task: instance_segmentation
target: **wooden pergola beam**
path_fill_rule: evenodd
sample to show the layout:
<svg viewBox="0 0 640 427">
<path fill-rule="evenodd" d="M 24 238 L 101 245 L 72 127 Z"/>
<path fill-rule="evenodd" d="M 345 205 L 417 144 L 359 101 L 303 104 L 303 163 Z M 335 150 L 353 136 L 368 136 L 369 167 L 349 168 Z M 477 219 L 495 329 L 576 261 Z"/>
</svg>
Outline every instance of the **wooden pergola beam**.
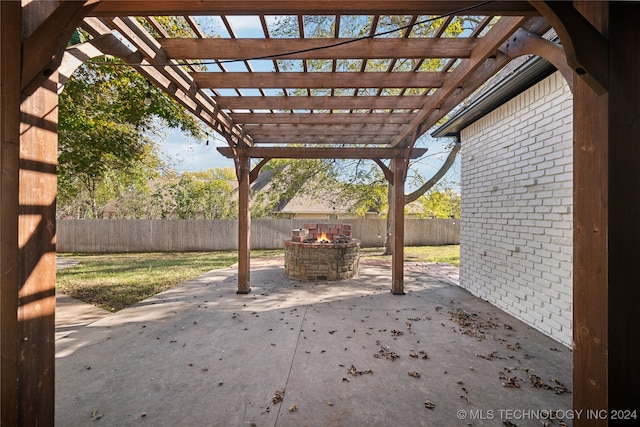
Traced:
<svg viewBox="0 0 640 427">
<path fill-rule="evenodd" d="M 420 109 L 425 102 L 424 96 L 412 96 L 294 96 L 255 96 L 219 97 L 215 98 L 221 109 L 228 109 L 237 110 L 248 109 L 297 110 L 347 110 L 378 109 Z"/>
<path fill-rule="evenodd" d="M 352 88 L 356 87 L 367 88 L 438 88 L 442 86 L 445 77 L 445 73 L 429 72 L 342 72 L 338 73 L 326 72 L 288 72 L 284 73 L 262 72 L 196 72 L 191 75 L 199 87 L 214 89 L 259 88 L 263 89 L 274 88 Z"/>
<path fill-rule="evenodd" d="M 250 147 L 244 148 L 236 152 L 229 147 L 218 147 L 217 150 L 224 156 L 228 158 L 235 158 L 245 156 L 253 158 L 273 158 L 306 159 L 386 159 L 407 156 L 407 150 L 399 148 L 343 148 L 321 147 L 293 147 L 289 148 L 277 147 Z M 413 159 L 421 157 L 427 152 L 427 148 L 414 148 L 409 156 Z"/>
<path fill-rule="evenodd" d="M 249 134 L 256 137 L 264 136 L 287 135 L 317 135 L 321 136 L 326 134 L 334 136 L 353 135 L 366 135 L 370 136 L 383 135 L 395 135 L 402 130 L 403 125 L 392 124 L 382 125 L 377 124 L 365 125 L 360 124 L 356 125 L 291 125 L 287 124 L 279 125 L 257 125 L 249 124 L 242 127 Z"/>
<path fill-rule="evenodd" d="M 406 0 L 401 2 L 394 0 L 358 0 L 346 2 L 342 0 L 326 1 L 274 0 L 267 1 L 261 0 L 193 0 L 169 1 L 141 0 L 102 0 L 91 13 L 94 16 L 130 15 L 137 16 L 152 14 L 157 15 L 201 15 L 224 14 L 232 15 L 263 14 L 272 15 L 305 14 L 442 14 L 468 7 L 478 6 L 477 1 L 459 1 L 453 2 L 445 0 L 431 1 L 426 3 L 422 0 Z M 540 14 L 529 4 L 522 1 L 501 1 L 481 4 L 473 10 L 473 14 L 505 16 L 510 15 L 531 16 Z"/>
<path fill-rule="evenodd" d="M 372 124 L 409 124 L 412 114 L 410 113 L 316 113 L 312 114 L 308 113 L 231 113 L 230 116 L 237 124 L 290 124 L 294 125 L 298 124 L 327 125 Z"/>
<path fill-rule="evenodd" d="M 254 145 L 263 144 L 310 144 L 341 145 L 389 145 L 392 141 L 392 135 L 302 135 L 252 135 L 253 139 Z"/>
<path fill-rule="evenodd" d="M 477 38 L 406 38 L 348 39 L 342 38 L 322 39 L 318 38 L 296 39 L 283 38 L 255 39 L 240 38 L 232 39 L 215 38 L 195 39 L 171 38 L 172 39 L 157 39 L 169 58 L 187 60 L 205 59 L 232 60 L 250 59 L 254 57 L 272 57 L 276 59 L 316 59 L 320 60 L 347 59 L 406 58 L 446 58 L 469 57 L 473 48 L 477 42 Z"/>
</svg>

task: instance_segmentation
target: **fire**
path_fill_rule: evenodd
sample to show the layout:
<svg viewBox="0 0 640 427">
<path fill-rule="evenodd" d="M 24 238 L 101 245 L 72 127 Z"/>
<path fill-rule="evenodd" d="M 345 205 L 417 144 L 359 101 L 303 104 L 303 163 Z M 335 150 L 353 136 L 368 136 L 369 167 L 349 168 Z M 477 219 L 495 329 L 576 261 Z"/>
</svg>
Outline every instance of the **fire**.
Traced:
<svg viewBox="0 0 640 427">
<path fill-rule="evenodd" d="M 316 242 L 320 243 L 325 242 L 330 242 L 326 234 L 326 232 L 322 232 L 320 236 L 317 237 Z"/>
</svg>

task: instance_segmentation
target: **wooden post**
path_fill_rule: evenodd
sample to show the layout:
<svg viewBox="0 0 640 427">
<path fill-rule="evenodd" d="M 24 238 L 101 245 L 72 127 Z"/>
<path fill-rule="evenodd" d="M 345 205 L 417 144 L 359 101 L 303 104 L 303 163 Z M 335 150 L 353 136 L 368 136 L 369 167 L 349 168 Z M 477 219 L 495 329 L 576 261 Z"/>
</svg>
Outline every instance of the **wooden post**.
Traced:
<svg viewBox="0 0 640 427">
<path fill-rule="evenodd" d="M 18 349 L 19 336 L 17 319 L 19 282 L 18 271 L 18 219 L 20 112 L 21 40 L 21 2 L 4 2 L 0 3 L 0 186 L 0 376 L 0 425 L 14 426 L 18 424 Z"/>
<path fill-rule="evenodd" d="M 55 240 L 55 201 L 57 189 L 57 117 L 58 113 L 57 76 L 57 72 L 21 104 L 22 116 L 20 150 L 18 241 L 19 253 L 19 287 L 18 329 L 20 336 L 18 361 L 19 401 L 19 415 L 22 419 L 20 425 L 53 425 L 54 414 L 55 298 L 56 257 Z"/>
<path fill-rule="evenodd" d="M 607 410 L 607 419 L 597 421 L 583 419 L 575 420 L 575 425 L 603 425 L 636 422 L 612 419 L 612 410 L 638 411 L 636 386 L 640 380 L 640 369 L 636 363 L 640 348 L 637 302 L 640 298 L 636 265 L 640 255 L 640 192 L 640 144 L 637 137 L 640 132 L 640 84 L 637 77 L 640 72 L 640 59 L 636 52 L 640 37 L 636 29 L 640 24 L 640 5 L 632 3 L 611 3 L 579 2 L 575 6 L 609 41 L 608 76 L 609 93 L 599 96 L 577 75 L 574 102 L 574 301 L 574 408 L 580 410 Z"/>
<path fill-rule="evenodd" d="M 395 295 L 404 295 L 404 197 L 404 186 L 406 167 L 406 161 L 404 157 L 395 157 L 392 159 L 393 177 L 393 204 L 391 213 L 393 216 L 393 233 L 392 276 L 392 293 Z"/>
<path fill-rule="evenodd" d="M 239 199 L 238 204 L 239 208 L 238 213 L 238 230 L 239 234 L 238 245 L 238 294 L 248 294 L 250 291 L 250 157 L 246 156 L 239 156 L 238 161 Z"/>
<path fill-rule="evenodd" d="M 633 2 L 609 2 L 609 82 L 608 125 L 609 156 L 608 217 L 609 221 L 608 262 L 608 373 L 608 409 L 613 410 L 640 410 L 637 387 L 640 382 L 640 369 L 638 362 L 640 351 L 640 319 L 638 315 L 638 306 L 640 299 L 640 281 L 637 267 L 640 256 L 640 82 L 640 57 L 637 52 L 640 41 L 640 4 Z M 627 419 L 610 424 L 631 425 L 639 421 Z M 591 304 L 601 304 L 597 294 Z"/>
<path fill-rule="evenodd" d="M 608 265 L 608 147 L 608 94 L 598 96 L 581 78 L 576 78 L 574 96 L 574 260 L 573 313 L 574 344 L 573 361 L 574 408 L 580 410 L 607 409 L 607 371 Z"/>
</svg>

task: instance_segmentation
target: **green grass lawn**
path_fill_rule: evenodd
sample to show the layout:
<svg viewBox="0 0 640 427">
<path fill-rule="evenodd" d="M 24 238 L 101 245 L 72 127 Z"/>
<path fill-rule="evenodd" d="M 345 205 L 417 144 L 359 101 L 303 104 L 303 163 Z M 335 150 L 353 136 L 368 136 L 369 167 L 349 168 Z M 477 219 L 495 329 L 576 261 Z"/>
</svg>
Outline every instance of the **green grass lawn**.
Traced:
<svg viewBox="0 0 640 427">
<path fill-rule="evenodd" d="M 65 294 L 110 311 L 118 311 L 131 305 L 211 270 L 227 267 L 237 262 L 237 251 L 221 251 L 201 253 L 138 253 L 116 254 L 58 254 L 59 257 L 70 258 L 80 262 L 77 266 L 57 271 L 57 290 Z M 444 262 L 459 266 L 459 245 L 434 247 L 405 247 L 405 260 L 411 262 Z M 382 255 L 383 248 L 363 248 L 360 255 L 365 258 L 391 260 L 391 255 Z M 283 257 L 283 250 L 278 250 L 252 250 L 251 258 Z"/>
<path fill-rule="evenodd" d="M 459 245 L 448 245 L 446 246 L 430 246 L 408 247 L 404 247 L 404 256 L 405 262 L 426 262 L 433 263 L 437 262 L 444 263 L 448 263 L 457 266 L 460 264 L 460 249 Z M 380 259 L 391 260 L 391 255 L 380 255 L 384 252 L 384 248 L 363 248 L 361 251 L 361 258 L 370 259 Z"/>
</svg>

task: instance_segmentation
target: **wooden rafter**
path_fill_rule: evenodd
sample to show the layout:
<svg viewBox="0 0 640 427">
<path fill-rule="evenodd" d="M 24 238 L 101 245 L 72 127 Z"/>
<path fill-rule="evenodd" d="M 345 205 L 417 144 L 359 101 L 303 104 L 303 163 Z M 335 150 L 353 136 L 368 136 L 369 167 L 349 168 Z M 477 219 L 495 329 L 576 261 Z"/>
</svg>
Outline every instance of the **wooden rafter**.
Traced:
<svg viewBox="0 0 640 427">
<path fill-rule="evenodd" d="M 147 15 L 151 13 L 158 15 L 206 15 L 219 14 L 238 15 L 255 14 L 278 15 L 307 14 L 402 14 L 413 13 L 420 14 L 425 12 L 425 2 L 421 0 L 406 0 L 401 2 L 394 0 L 365 0 L 345 1 L 341 0 L 327 1 L 272 0 L 268 1 L 258 0 L 203 0 L 162 1 L 146 0 L 138 1 L 102 0 L 92 13 L 95 16 L 132 15 L 136 16 Z M 514 15 L 527 16 L 538 15 L 537 10 L 524 1 L 498 1 L 484 4 L 473 12 L 479 15 L 500 15 L 505 16 Z M 459 1 L 453 2 L 445 0 L 430 1 L 428 5 L 428 13 L 441 14 L 451 12 L 453 8 L 460 9 L 478 5 L 478 1 Z"/>
<path fill-rule="evenodd" d="M 383 125 L 375 124 L 366 125 L 362 124 L 346 125 L 297 125 L 293 124 L 275 125 L 257 125 L 249 124 L 242 127 L 250 134 L 258 136 L 263 135 L 327 135 L 388 135 L 392 136 L 397 134 L 403 127 L 402 125 L 388 124 Z"/>
<path fill-rule="evenodd" d="M 473 48 L 478 41 L 474 38 L 454 38 L 450 39 L 434 38 L 425 39 L 419 38 L 396 39 L 392 38 L 364 39 L 274 39 L 226 39 L 218 38 L 196 39 L 185 39 L 175 38 L 158 40 L 168 57 L 175 59 L 207 59 L 236 60 L 251 59 L 251 54 L 260 57 L 280 59 L 365 59 L 388 58 L 438 58 L 469 57 Z"/>
<path fill-rule="evenodd" d="M 382 72 L 365 72 L 361 73 L 351 72 L 336 73 L 326 72 L 287 72 L 283 73 L 261 72 L 246 73 L 242 72 L 214 73 L 208 72 L 199 72 L 191 74 L 200 87 L 207 88 L 344 88 L 353 88 L 356 81 L 360 87 L 371 88 L 395 88 L 400 87 L 423 88 L 436 88 L 441 87 L 445 76 L 440 73 L 428 72 L 419 72 L 415 73 L 405 72 L 386 73 Z"/>
<path fill-rule="evenodd" d="M 325 144 L 349 146 L 350 145 L 388 145 L 393 139 L 393 135 L 364 135 L 360 134 L 356 135 L 300 135 L 291 134 L 287 135 L 253 135 L 254 145 L 261 144 L 267 144 L 290 145 L 298 144 L 319 145 Z"/>
<path fill-rule="evenodd" d="M 245 156 L 256 158 L 327 159 L 386 159 L 399 157 L 403 158 L 408 155 L 407 150 L 398 148 L 342 148 L 320 147 L 293 147 L 289 148 L 275 147 L 248 147 L 240 150 L 240 157 Z M 219 147 L 218 151 L 226 157 L 233 158 L 239 156 L 228 147 Z M 426 147 L 412 150 L 411 158 L 419 158 L 427 152 Z"/>
<path fill-rule="evenodd" d="M 314 114 L 304 113 L 233 113 L 229 115 L 237 124 L 326 124 L 330 125 L 351 124 L 408 124 L 412 116 L 412 113 L 363 113 L 359 114 L 353 113 L 349 114 L 333 113 L 318 113 Z"/>
<path fill-rule="evenodd" d="M 252 96 L 245 96 L 241 97 L 225 97 L 215 98 L 221 109 L 247 109 L 251 108 L 260 109 L 289 110 L 347 110 L 370 109 L 418 109 L 422 107 L 426 100 L 421 96 L 363 96 L 359 97 L 351 96 L 268 96 L 264 97 Z"/>
</svg>

